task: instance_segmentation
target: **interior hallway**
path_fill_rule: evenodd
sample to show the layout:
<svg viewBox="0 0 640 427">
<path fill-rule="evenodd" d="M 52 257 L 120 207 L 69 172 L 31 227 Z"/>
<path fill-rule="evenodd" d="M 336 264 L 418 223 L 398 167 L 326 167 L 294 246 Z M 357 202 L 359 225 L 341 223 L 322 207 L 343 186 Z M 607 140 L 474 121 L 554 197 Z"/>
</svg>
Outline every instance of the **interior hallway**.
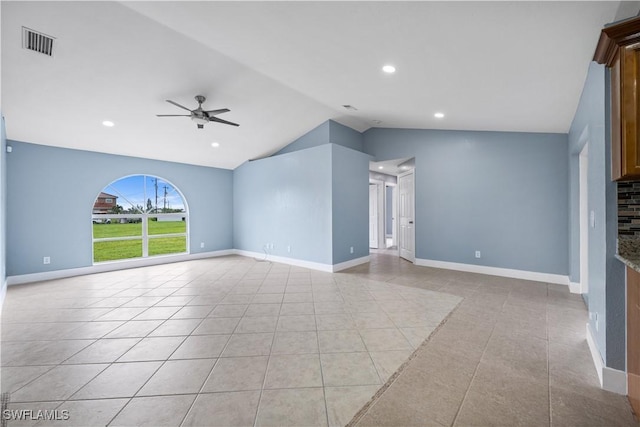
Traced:
<svg viewBox="0 0 640 427">
<path fill-rule="evenodd" d="M 334 275 L 234 256 L 172 264 L 10 287 L 3 311 L 1 391 L 11 391 L 11 409 L 68 409 L 71 417 L 58 425 L 344 425 L 390 377 L 388 383 L 351 423 L 359 425 L 422 425 L 449 426 L 519 425 L 596 426 L 637 425 L 625 397 L 600 390 L 584 335 L 587 312 L 580 298 L 561 286 L 415 266 L 390 254 L 372 254 L 372 262 Z M 403 315 L 402 311 L 427 294 L 420 311 Z M 32 422 L 9 422 L 9 426 L 53 424 Z M 413 357 L 397 375 L 393 373 L 413 352 Z M 435 330 L 425 345 L 421 342 Z"/>
</svg>

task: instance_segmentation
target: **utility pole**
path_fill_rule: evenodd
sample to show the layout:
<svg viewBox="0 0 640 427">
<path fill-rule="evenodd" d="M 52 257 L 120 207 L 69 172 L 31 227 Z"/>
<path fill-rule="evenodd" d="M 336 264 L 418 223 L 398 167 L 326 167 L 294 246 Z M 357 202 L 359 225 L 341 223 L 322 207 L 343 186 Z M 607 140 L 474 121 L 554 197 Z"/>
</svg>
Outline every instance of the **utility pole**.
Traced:
<svg viewBox="0 0 640 427">
<path fill-rule="evenodd" d="M 157 178 L 154 179 L 155 183 L 154 182 L 155 190 L 155 211 L 157 214 L 158 206 L 158 185 Z"/>
<path fill-rule="evenodd" d="M 166 184 L 164 187 L 164 195 L 163 208 L 163 212 L 166 213 L 167 207 L 167 190 L 168 188 Z"/>
</svg>

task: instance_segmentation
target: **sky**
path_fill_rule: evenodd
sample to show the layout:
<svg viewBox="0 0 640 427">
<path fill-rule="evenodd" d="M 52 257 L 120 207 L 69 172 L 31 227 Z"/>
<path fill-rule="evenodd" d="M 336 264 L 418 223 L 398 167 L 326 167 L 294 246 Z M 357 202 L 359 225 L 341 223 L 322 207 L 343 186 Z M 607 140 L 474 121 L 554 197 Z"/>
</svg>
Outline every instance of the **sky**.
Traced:
<svg viewBox="0 0 640 427">
<path fill-rule="evenodd" d="M 150 199 L 155 208 L 156 193 L 156 178 L 157 180 L 157 205 L 158 209 L 162 209 L 165 205 L 165 199 L 167 208 L 185 210 L 184 202 L 178 191 L 169 183 L 160 178 L 142 175 L 136 175 L 123 178 L 112 183 L 106 186 L 102 191 L 112 195 L 117 196 L 117 204 L 121 206 L 126 210 L 133 206 L 140 205 L 146 208 L 148 199 Z"/>
</svg>

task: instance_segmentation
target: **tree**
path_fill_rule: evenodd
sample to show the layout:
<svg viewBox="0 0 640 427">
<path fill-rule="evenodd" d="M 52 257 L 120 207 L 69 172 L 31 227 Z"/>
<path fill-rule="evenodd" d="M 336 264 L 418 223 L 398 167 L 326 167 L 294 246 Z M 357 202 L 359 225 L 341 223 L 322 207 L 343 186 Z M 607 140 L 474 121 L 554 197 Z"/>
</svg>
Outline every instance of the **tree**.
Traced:
<svg viewBox="0 0 640 427">
<path fill-rule="evenodd" d="M 124 212 L 124 208 L 120 205 L 116 204 L 116 205 L 112 207 L 110 213 L 115 214 L 121 214 Z"/>
<path fill-rule="evenodd" d="M 147 212 L 152 212 L 153 208 L 153 206 L 152 202 L 150 198 L 148 198 L 147 203 Z"/>
</svg>

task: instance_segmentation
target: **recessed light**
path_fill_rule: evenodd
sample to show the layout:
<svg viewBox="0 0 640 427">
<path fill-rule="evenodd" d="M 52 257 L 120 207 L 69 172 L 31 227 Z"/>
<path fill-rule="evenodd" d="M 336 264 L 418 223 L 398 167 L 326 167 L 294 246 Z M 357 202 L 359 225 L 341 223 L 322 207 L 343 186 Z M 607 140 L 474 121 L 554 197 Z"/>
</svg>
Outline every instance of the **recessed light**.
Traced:
<svg viewBox="0 0 640 427">
<path fill-rule="evenodd" d="M 386 73 L 391 74 L 395 73 L 396 69 L 395 66 L 391 65 L 384 65 L 382 68 L 382 70 Z"/>
<path fill-rule="evenodd" d="M 107 127 L 112 127 L 116 124 L 114 122 L 107 120 L 106 120 L 102 122 L 103 125 Z"/>
<path fill-rule="evenodd" d="M 214 148 L 217 148 L 221 145 L 217 142 L 213 142 L 212 144 L 211 142 L 211 146 Z"/>
<path fill-rule="evenodd" d="M 383 166 L 379 166 L 379 167 L 377 168 L 381 170 L 385 168 Z"/>
<path fill-rule="evenodd" d="M 434 117 L 440 119 L 444 118 L 444 113 L 440 112 L 436 112 L 434 115 Z"/>
</svg>

